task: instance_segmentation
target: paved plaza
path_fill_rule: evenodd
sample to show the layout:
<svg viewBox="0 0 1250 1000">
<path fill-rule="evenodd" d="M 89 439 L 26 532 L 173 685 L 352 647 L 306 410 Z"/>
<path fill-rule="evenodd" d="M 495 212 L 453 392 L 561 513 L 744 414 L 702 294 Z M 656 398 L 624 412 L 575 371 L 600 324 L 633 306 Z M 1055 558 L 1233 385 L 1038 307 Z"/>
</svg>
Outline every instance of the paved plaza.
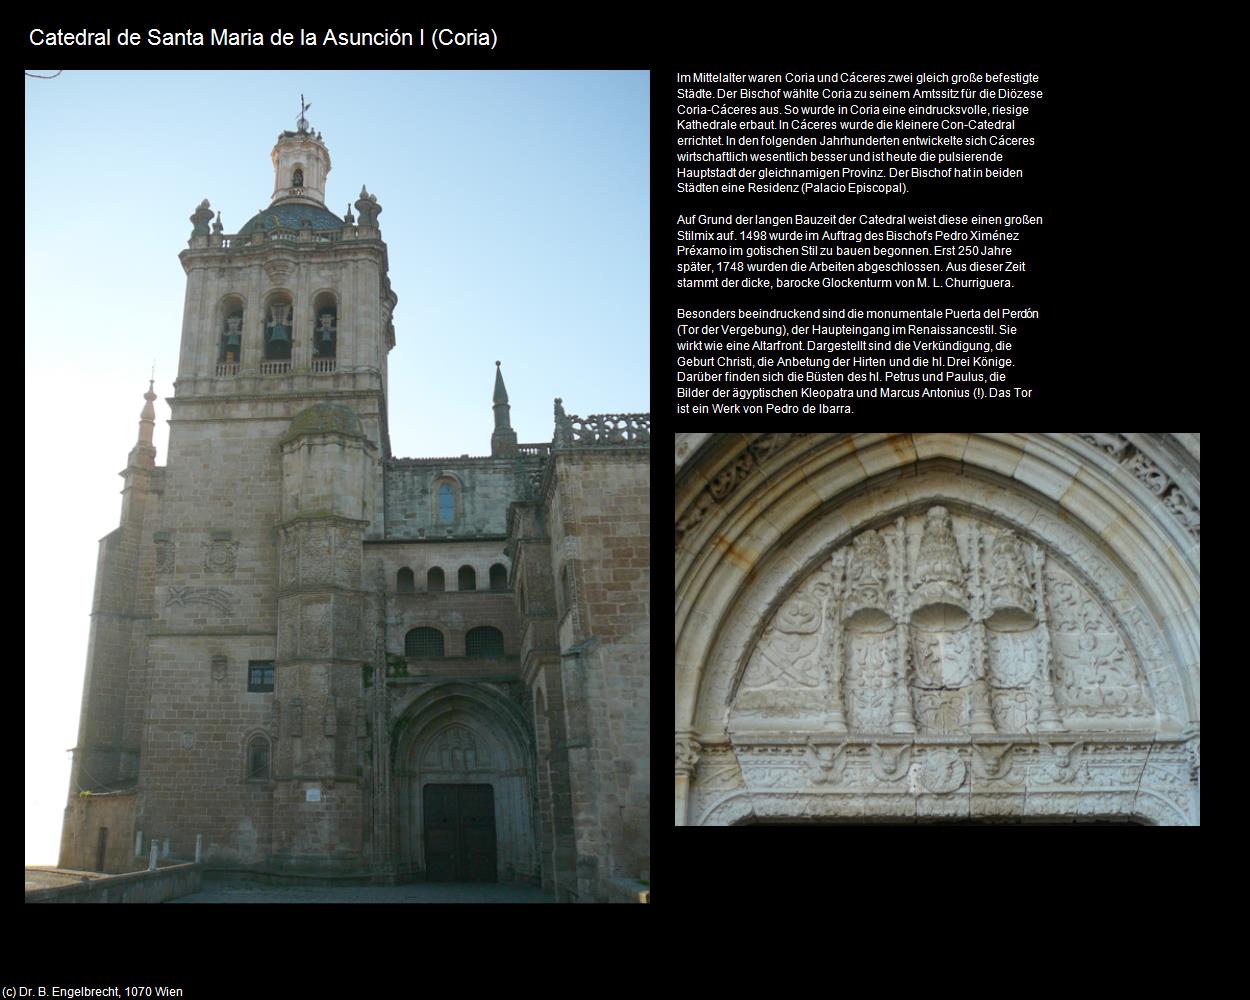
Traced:
<svg viewBox="0 0 1250 1000">
<path fill-rule="evenodd" d="M 554 898 L 536 888 L 484 883 L 414 883 L 409 885 L 315 888 L 295 888 L 221 885 L 168 901 L 172 903 L 490 903 L 554 903 Z"/>
</svg>

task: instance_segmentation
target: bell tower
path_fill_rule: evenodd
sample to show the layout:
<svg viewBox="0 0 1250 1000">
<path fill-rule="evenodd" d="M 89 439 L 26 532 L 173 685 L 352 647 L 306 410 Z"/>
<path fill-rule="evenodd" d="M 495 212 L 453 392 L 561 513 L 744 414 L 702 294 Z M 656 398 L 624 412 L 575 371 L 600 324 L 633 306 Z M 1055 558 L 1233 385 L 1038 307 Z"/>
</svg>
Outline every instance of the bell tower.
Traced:
<svg viewBox="0 0 1250 1000">
<path fill-rule="evenodd" d="M 271 201 L 231 234 L 205 199 L 192 215 L 193 231 L 180 257 L 187 278 L 178 373 L 171 408 L 168 465 L 157 540 L 162 553 L 154 575 L 154 615 L 148 627 L 148 684 L 136 828 L 178 844 L 203 833 L 208 858 L 285 867 L 359 871 L 366 851 L 362 824 L 365 729 L 361 663 L 371 655 L 376 620 L 364 582 L 362 545 L 383 535 L 384 460 L 387 456 L 387 356 L 395 341 L 387 252 L 379 226 L 380 202 L 365 190 L 341 218 L 325 206 L 331 154 L 300 108 L 296 129 L 280 132 L 271 152 L 275 180 Z"/>
</svg>

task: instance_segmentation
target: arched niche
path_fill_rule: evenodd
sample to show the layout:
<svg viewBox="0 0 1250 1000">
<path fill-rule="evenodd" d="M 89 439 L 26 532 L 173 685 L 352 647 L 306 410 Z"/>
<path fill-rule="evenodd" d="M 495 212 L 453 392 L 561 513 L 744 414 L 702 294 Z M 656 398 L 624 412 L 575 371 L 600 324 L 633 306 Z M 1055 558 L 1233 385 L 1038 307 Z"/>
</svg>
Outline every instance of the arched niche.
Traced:
<svg viewBox="0 0 1250 1000">
<path fill-rule="evenodd" d="M 337 295 L 331 290 L 321 290 L 314 295 L 312 317 L 313 326 L 312 343 L 312 356 L 314 361 L 326 362 L 336 358 L 339 338 L 339 309 Z"/>
<path fill-rule="evenodd" d="M 532 755 L 533 738 L 528 720 L 517 705 L 489 689 L 453 683 L 436 685 L 415 696 L 400 710 L 393 741 L 395 812 L 397 818 L 399 863 L 405 872 L 421 878 L 426 868 L 425 826 L 423 813 L 426 785 L 489 785 L 493 790 L 498 879 L 502 882 L 531 882 L 540 878 L 532 812 L 534 762 Z"/>
<path fill-rule="evenodd" d="M 853 810 L 856 782 L 881 785 L 872 807 L 909 809 L 940 795 L 971 810 L 995 789 L 1018 809 L 1027 793 L 1089 800 L 1093 781 L 1128 782 L 1132 793 L 1167 797 L 1174 809 L 1158 822 L 1197 822 L 1198 666 L 1198 542 L 1195 512 L 1181 516 L 1168 500 L 1182 482 L 1196 513 L 1196 471 L 1174 454 L 1166 472 L 1146 464 L 1150 453 L 1166 464 L 1168 447 L 1148 437 L 1100 436 L 1122 442 L 1135 461 L 1106 452 L 1091 435 L 712 435 L 679 460 L 677 499 L 677 822 L 727 782 L 760 795 L 792 796 L 813 789 Z M 1122 658 L 1095 711 L 1075 716 L 1058 691 L 1056 712 L 1048 718 L 1022 694 L 1042 658 L 1082 655 L 1093 661 Z M 958 580 L 945 579 L 933 544 L 928 578 L 916 578 L 927 518 L 935 508 L 948 510 L 962 564 Z M 846 677 L 856 656 L 867 677 L 876 670 L 877 703 L 857 720 L 853 704 L 830 697 L 829 672 L 838 655 Z M 1054 623 L 1039 623 L 1035 558 L 1041 558 L 1045 589 L 1090 612 L 1056 637 Z M 923 696 L 945 714 L 941 727 L 918 725 L 916 656 L 930 656 Z M 975 531 L 981 557 L 976 581 L 968 557 L 969 531 Z M 1052 652 L 1024 645 L 1045 630 L 1055 643 Z M 953 593 L 975 585 L 977 606 L 965 625 L 971 595 Z M 1150 711 L 1128 696 L 1137 682 Z M 844 594 L 832 595 L 835 558 Z M 905 566 L 903 580 L 889 580 L 894 564 Z M 898 665 L 903 661 L 907 683 L 900 692 Z M 970 672 L 960 659 L 989 665 Z M 1173 492 L 1160 494 L 1160 476 Z"/>
<path fill-rule="evenodd" d="M 217 337 L 217 364 L 222 365 L 239 366 L 243 359 L 244 321 L 246 306 L 243 297 L 233 293 L 224 297 L 218 306 Z M 237 373 L 236 367 L 225 373 Z"/>
</svg>

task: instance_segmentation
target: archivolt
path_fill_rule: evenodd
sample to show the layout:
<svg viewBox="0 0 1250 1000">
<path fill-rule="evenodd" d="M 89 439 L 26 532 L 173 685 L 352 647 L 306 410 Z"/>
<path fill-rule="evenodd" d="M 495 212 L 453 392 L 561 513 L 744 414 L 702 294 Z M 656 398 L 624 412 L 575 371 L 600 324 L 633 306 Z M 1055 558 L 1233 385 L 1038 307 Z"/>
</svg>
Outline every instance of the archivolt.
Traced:
<svg viewBox="0 0 1250 1000">
<path fill-rule="evenodd" d="M 950 499 L 1010 521 L 1063 554 L 1098 553 L 1084 565 L 1139 645 L 1152 646 L 1177 691 L 1174 723 L 1198 722 L 1199 575 L 1197 442 L 1194 435 L 891 434 L 775 435 L 712 435 L 678 443 L 676 506 L 676 731 L 707 740 L 723 739 L 726 697 L 742 658 L 782 596 L 837 543 L 896 509 Z"/>
</svg>

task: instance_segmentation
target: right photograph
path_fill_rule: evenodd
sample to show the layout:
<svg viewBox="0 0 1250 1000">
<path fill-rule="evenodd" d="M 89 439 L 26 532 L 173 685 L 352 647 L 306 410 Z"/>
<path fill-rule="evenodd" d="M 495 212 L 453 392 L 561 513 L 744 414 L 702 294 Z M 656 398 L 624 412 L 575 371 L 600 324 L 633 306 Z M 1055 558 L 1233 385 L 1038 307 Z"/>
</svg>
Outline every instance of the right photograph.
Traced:
<svg viewBox="0 0 1250 1000">
<path fill-rule="evenodd" d="M 679 826 L 776 825 L 1200 825 L 1200 434 L 1026 433 L 680 433 L 675 436 L 675 824 Z"/>
</svg>

